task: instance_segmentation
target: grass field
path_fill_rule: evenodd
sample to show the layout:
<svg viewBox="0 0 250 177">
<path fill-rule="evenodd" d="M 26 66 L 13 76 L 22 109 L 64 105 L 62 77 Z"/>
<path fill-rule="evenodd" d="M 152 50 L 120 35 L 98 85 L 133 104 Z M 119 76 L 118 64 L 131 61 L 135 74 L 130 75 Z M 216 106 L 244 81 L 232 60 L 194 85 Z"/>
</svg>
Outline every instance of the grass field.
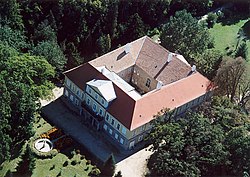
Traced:
<svg viewBox="0 0 250 177">
<path fill-rule="evenodd" d="M 238 22 L 234 24 L 230 25 L 223 25 L 220 23 L 216 23 L 213 28 L 212 27 L 209 31 L 211 35 L 214 39 L 215 44 L 215 48 L 225 54 L 227 53 L 226 49 L 227 47 L 231 49 L 231 50 L 235 50 L 237 45 L 238 39 L 238 33 L 241 28 L 250 18 L 249 19 L 241 20 Z M 248 38 L 247 42 L 248 50 L 248 61 L 250 61 L 250 41 Z"/>
<path fill-rule="evenodd" d="M 92 170 L 93 167 L 90 163 L 89 165 L 87 161 L 85 158 L 81 158 L 82 156 L 78 154 L 76 154 L 70 159 L 65 155 L 60 153 L 51 159 L 37 159 L 35 162 L 35 167 L 36 167 L 33 171 L 32 177 L 51 176 L 72 176 L 87 177 Z"/>
</svg>

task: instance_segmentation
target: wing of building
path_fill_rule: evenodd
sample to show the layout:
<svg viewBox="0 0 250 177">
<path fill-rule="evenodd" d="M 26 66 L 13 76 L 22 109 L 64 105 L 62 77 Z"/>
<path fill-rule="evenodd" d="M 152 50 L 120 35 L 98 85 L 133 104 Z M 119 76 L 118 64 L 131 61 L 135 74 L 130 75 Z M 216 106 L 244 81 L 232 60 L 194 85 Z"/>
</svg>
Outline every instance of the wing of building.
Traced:
<svg viewBox="0 0 250 177">
<path fill-rule="evenodd" d="M 136 144 L 142 140 L 145 135 L 151 128 L 150 122 L 159 111 L 165 108 L 174 109 L 176 115 L 182 114 L 187 110 L 198 105 L 211 96 L 210 81 L 199 73 L 194 66 L 190 66 L 183 56 L 169 51 L 153 41 L 146 36 L 127 44 L 89 62 L 74 68 L 65 72 L 65 79 L 64 96 L 78 108 L 83 120 L 89 123 L 98 130 L 106 132 L 113 140 L 126 149 L 133 148 Z"/>
</svg>

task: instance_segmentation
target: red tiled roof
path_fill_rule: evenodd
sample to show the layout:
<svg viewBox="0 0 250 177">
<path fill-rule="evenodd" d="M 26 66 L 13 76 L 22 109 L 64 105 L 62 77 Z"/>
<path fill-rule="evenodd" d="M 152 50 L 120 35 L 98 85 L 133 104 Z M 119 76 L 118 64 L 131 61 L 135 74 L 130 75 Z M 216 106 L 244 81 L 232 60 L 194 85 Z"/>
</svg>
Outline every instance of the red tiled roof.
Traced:
<svg viewBox="0 0 250 177">
<path fill-rule="evenodd" d="M 165 86 L 158 90 L 154 90 L 142 96 L 142 98 L 136 101 L 121 89 L 114 83 L 114 87 L 117 98 L 112 102 L 108 108 L 108 112 L 112 115 L 126 127 L 130 130 L 132 130 L 152 120 L 154 115 L 156 115 L 161 109 L 166 108 L 172 109 L 180 106 L 204 94 L 209 91 L 207 87 L 210 83 L 210 81 L 199 73 L 197 72 L 190 75 L 189 74 L 191 67 L 174 56 L 173 59 L 169 64 L 162 68 L 167 59 L 168 51 L 159 45 L 152 42 L 148 37 L 144 37 L 131 43 L 131 44 L 136 46 L 132 54 L 126 57 L 131 57 L 121 61 L 117 61 L 117 56 L 125 49 L 122 47 L 105 55 L 97 60 L 97 59 L 65 72 L 64 74 L 81 89 L 85 91 L 85 83 L 93 79 L 100 79 L 109 80 L 104 75 L 94 68 L 95 67 L 106 65 L 109 70 L 114 64 L 113 71 L 119 71 L 126 67 L 128 61 L 129 65 L 134 62 L 140 67 L 153 77 L 163 82 Z M 133 60 L 137 58 L 137 61 Z"/>
<path fill-rule="evenodd" d="M 161 109 L 166 108 L 172 109 L 176 108 L 197 98 L 205 94 L 206 92 L 211 91 L 209 87 L 211 83 L 208 79 L 201 75 L 201 74 L 197 72 L 183 79 L 171 84 L 164 86 L 159 90 L 153 91 L 147 94 L 137 101 L 136 104 L 132 120 L 132 124 L 130 125 L 130 129 L 134 129 L 152 120 L 154 115 L 156 115 Z"/>
<path fill-rule="evenodd" d="M 191 68 L 190 66 L 183 62 L 175 56 L 173 55 L 172 59 L 169 63 L 167 62 L 168 56 L 170 52 L 163 47 L 158 44 L 154 42 L 148 37 L 146 37 L 142 47 L 139 53 L 138 57 L 136 61 L 136 65 L 143 69 L 146 72 L 153 78 L 154 78 L 159 81 L 160 81 L 165 85 L 174 82 L 183 78 L 187 76 L 190 74 Z"/>
<path fill-rule="evenodd" d="M 129 96 L 121 89 L 114 83 L 114 89 L 117 97 L 110 105 L 107 110 L 110 114 L 119 120 L 126 128 L 130 129 L 130 126 L 132 122 L 133 113 L 135 105 L 135 100 L 134 100 Z M 80 89 L 85 90 L 86 82 L 87 82 L 93 79 L 98 79 L 109 80 L 106 77 L 91 65 L 89 63 L 85 63 L 85 64 L 79 66 L 68 71 L 64 72 L 64 73 L 71 81 L 77 85 Z"/>
</svg>

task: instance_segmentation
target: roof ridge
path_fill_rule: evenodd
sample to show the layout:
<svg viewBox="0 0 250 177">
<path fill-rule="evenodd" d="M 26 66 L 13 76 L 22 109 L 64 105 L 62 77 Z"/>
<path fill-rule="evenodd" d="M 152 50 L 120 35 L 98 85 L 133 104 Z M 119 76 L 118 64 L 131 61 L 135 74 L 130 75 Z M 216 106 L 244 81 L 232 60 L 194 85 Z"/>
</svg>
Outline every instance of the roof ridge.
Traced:
<svg viewBox="0 0 250 177">
<path fill-rule="evenodd" d="M 84 63 L 78 66 L 72 68 L 62 73 L 65 74 L 71 71 L 83 66 L 84 65 L 88 63 L 87 61 L 86 63 Z"/>
<path fill-rule="evenodd" d="M 141 46 L 135 59 L 135 64 L 137 60 L 143 46 L 145 42 L 146 38 L 148 38 L 148 36 L 145 36 L 141 38 L 144 38 Z"/>
</svg>

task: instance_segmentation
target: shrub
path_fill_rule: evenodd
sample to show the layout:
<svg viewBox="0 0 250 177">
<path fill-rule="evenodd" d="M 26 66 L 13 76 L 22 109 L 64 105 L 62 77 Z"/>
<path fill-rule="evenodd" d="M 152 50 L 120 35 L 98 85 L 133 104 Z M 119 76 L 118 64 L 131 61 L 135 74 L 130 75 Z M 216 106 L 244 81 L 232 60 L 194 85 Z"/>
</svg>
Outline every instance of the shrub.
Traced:
<svg viewBox="0 0 250 177">
<path fill-rule="evenodd" d="M 69 166 L 68 165 L 68 161 L 66 161 L 63 163 L 63 167 Z"/>
<path fill-rule="evenodd" d="M 218 17 L 215 13 L 208 13 L 207 20 L 206 20 L 208 27 L 208 28 L 212 28 L 217 21 Z"/>
<path fill-rule="evenodd" d="M 74 160 L 71 162 L 71 166 L 72 164 L 73 166 L 77 164 L 76 160 Z"/>
</svg>

